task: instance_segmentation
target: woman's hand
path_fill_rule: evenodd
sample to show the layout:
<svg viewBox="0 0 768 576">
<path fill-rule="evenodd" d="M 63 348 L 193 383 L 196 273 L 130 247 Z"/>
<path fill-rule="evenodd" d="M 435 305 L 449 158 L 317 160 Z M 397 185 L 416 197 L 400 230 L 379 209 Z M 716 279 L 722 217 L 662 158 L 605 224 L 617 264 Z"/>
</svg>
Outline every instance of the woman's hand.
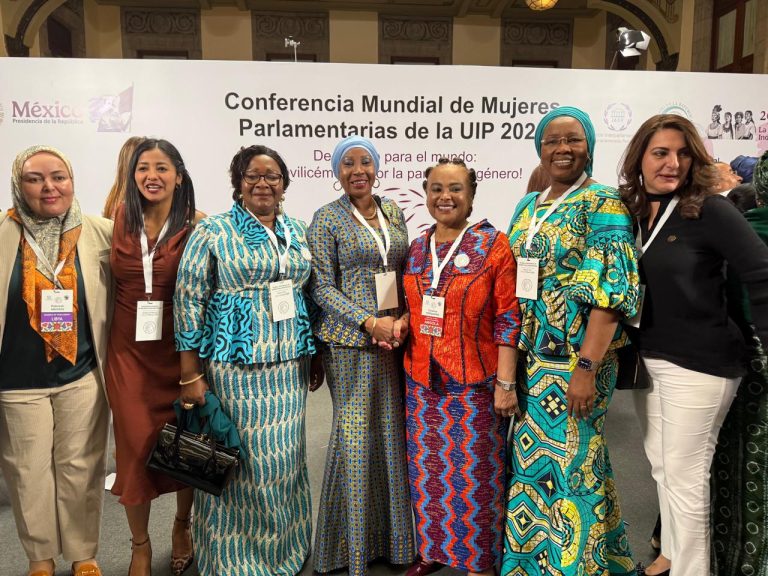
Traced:
<svg viewBox="0 0 768 576">
<path fill-rule="evenodd" d="M 206 378 L 203 374 L 203 377 L 194 382 L 180 387 L 181 388 L 179 398 L 181 405 L 183 409 L 191 409 L 190 405 L 197 405 L 201 406 L 205 405 L 205 393 L 209 388 Z"/>
<path fill-rule="evenodd" d="M 577 418 L 587 419 L 593 411 L 596 394 L 595 378 L 596 376 L 596 371 L 587 371 L 577 367 L 572 374 L 570 380 L 566 396 L 568 414 L 572 417 Z"/>
<path fill-rule="evenodd" d="M 408 337 L 409 331 L 409 325 L 410 315 L 406 312 L 393 323 L 393 346 L 398 347 L 402 345 Z"/>
<path fill-rule="evenodd" d="M 324 381 L 324 370 L 321 353 L 317 353 L 311 357 L 309 390 L 313 392 L 320 388 Z"/>
<path fill-rule="evenodd" d="M 386 344 L 389 347 L 386 349 L 391 349 L 391 345 L 388 343 L 392 340 L 393 336 L 394 317 L 389 316 L 381 317 L 374 317 L 372 316 L 367 319 L 365 323 L 365 330 L 371 335 L 374 344 L 378 344 L 383 347 L 382 343 Z"/>
<path fill-rule="evenodd" d="M 494 411 L 499 415 L 503 417 L 511 417 L 515 415 L 520 416 L 521 414 L 519 407 L 516 390 L 507 391 L 495 384 L 494 397 Z"/>
</svg>

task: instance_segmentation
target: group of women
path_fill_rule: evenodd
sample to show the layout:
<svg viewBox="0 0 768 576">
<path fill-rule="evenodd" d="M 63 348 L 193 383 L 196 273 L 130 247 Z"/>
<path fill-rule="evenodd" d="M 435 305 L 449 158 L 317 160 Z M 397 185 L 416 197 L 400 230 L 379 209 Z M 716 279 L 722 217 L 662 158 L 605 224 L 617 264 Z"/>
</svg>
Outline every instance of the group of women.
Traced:
<svg viewBox="0 0 768 576">
<path fill-rule="evenodd" d="M 485 220 L 469 221 L 478 185 L 475 171 L 447 157 L 425 170 L 424 194 L 433 225 L 409 244 L 405 218 L 394 200 L 375 194 L 380 157 L 372 141 L 354 135 L 339 142 L 330 160 L 341 197 L 317 210 L 309 227 L 283 210 L 291 175 L 281 155 L 264 145 L 241 148 L 231 161 L 232 208 L 209 218 L 196 210 L 193 182 L 177 149 L 167 141 L 137 138 L 127 141 L 105 212 L 115 222 L 80 215 L 70 162 L 54 148 L 34 147 L 20 153 L 13 165 L 13 208 L 0 222 L 0 296 L 0 459 L 31 576 L 52 576 L 59 555 L 71 562 L 74 576 L 100 576 L 97 552 L 109 407 L 114 417 L 117 477 L 113 490 L 124 506 L 133 544 L 129 576 L 151 574 L 152 556 L 148 527 L 151 501 L 162 493 L 177 493 L 170 568 L 178 576 L 196 561 L 200 574 L 296 575 L 312 552 L 316 574 L 342 569 L 363 576 L 374 559 L 408 567 L 407 576 L 423 576 L 449 566 L 472 575 L 636 575 L 603 431 L 618 372 L 618 351 L 632 341 L 650 374 L 650 386 L 634 396 L 657 488 L 663 528 L 660 554 L 644 574 L 684 576 L 709 573 L 709 470 L 720 428 L 744 373 L 744 334 L 752 335 L 750 353 L 760 355 L 768 337 L 768 247 L 727 199 L 713 193 L 716 170 L 691 122 L 674 115 L 653 116 L 640 127 L 624 155 L 619 190 L 592 180 L 596 133 L 588 116 L 578 108 L 560 107 L 543 117 L 534 134 L 544 185 L 522 198 L 505 235 Z M 175 421 L 174 400 L 185 410 L 202 410 L 215 397 L 240 436 L 241 466 L 220 497 L 193 490 L 143 467 L 163 423 Z M 326 381 L 332 396 L 333 416 L 314 544 L 304 430 L 307 393 Z M 724 295 L 725 267 L 746 294 L 746 328 L 739 330 L 729 316 Z"/>
</svg>

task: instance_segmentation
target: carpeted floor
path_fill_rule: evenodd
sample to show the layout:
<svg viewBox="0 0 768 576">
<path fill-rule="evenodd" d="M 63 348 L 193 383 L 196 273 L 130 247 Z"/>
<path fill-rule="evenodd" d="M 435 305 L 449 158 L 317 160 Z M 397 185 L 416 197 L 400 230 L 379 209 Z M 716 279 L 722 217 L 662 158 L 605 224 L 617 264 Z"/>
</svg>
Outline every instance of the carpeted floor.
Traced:
<svg viewBox="0 0 768 576">
<path fill-rule="evenodd" d="M 623 511 L 636 561 L 650 562 L 652 555 L 648 542 L 657 514 L 656 494 L 639 437 L 639 428 L 632 404 L 630 392 L 617 391 L 609 411 L 607 431 L 612 462 L 616 472 Z M 126 576 L 130 559 L 130 538 L 124 513 L 116 498 L 107 492 L 105 500 L 101 544 L 98 558 L 105 576 Z M 331 403 L 327 388 L 323 388 L 310 396 L 308 404 L 307 431 L 309 466 L 314 508 L 316 517 L 332 411 Z M 18 541 L 4 483 L 0 479 L 0 576 L 22 576 L 26 574 L 27 560 Z M 174 514 L 175 500 L 173 495 L 167 495 L 154 502 L 151 520 L 151 535 L 153 546 L 153 575 L 160 576 L 171 574 L 168 566 L 170 555 L 170 532 Z M 382 564 L 371 564 L 370 576 L 400 576 L 405 572 Z M 60 561 L 56 576 L 65 576 L 70 573 L 69 566 Z M 445 568 L 435 574 L 439 576 L 454 576 L 461 573 Z M 312 575 L 311 558 L 300 574 L 306 576 Z M 196 569 L 190 568 L 185 576 L 198 576 Z M 341 576 L 347 573 L 342 571 L 335 573 Z"/>
</svg>

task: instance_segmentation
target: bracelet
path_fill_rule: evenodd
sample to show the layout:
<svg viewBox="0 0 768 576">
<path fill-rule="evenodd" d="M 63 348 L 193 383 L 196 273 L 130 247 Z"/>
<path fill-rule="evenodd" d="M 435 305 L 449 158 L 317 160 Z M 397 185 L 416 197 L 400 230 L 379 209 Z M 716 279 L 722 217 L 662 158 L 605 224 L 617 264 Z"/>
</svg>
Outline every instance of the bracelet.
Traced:
<svg viewBox="0 0 768 576">
<path fill-rule="evenodd" d="M 375 329 L 376 324 L 377 320 L 377 317 L 375 316 L 373 316 L 373 323 L 371 331 L 371 336 L 372 336 Z"/>
<path fill-rule="evenodd" d="M 194 378 L 187 381 L 185 381 L 179 380 L 179 385 L 181 386 L 185 386 L 193 383 L 199 380 L 204 377 L 204 373 L 200 374 Z"/>
<path fill-rule="evenodd" d="M 508 392 L 516 390 L 516 381 L 508 381 L 501 379 L 497 377 L 496 380 L 496 384 L 504 390 Z"/>
</svg>

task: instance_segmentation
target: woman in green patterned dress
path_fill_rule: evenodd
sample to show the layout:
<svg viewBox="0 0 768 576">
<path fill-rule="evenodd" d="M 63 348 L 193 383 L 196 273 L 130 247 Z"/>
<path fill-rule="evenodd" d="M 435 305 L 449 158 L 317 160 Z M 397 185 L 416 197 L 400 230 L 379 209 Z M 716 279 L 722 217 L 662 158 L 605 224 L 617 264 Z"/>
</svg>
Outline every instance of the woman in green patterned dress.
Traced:
<svg viewBox="0 0 768 576">
<path fill-rule="evenodd" d="M 729 275 L 729 292 L 736 297 L 730 298 L 729 313 L 742 331 L 748 348 L 747 372 L 742 380 L 719 435 L 713 463 L 712 480 L 712 574 L 719 576 L 730 576 L 734 574 L 749 574 L 753 576 L 768 576 L 768 487 L 764 484 L 768 473 L 768 358 L 753 325 L 748 303 L 740 283 Z M 756 166 L 753 178 L 757 207 L 744 213 L 747 221 L 763 241 L 768 245 L 768 152 L 765 152 Z"/>
<path fill-rule="evenodd" d="M 595 133 L 589 117 L 579 109 L 561 106 L 543 117 L 535 132 L 535 144 L 543 168 L 551 177 L 551 188 L 525 196 L 518 206 L 509 230 L 510 242 L 518 264 L 517 293 L 522 311 L 522 327 L 519 351 L 526 354 L 525 370 L 518 369 L 519 401 L 523 416 L 515 422 L 511 456 L 511 472 L 508 483 L 503 575 L 614 575 L 635 573 L 622 519 L 603 431 L 605 417 L 617 376 L 616 349 L 627 341 L 618 319 L 635 315 L 638 296 L 637 263 L 630 218 L 616 190 L 591 180 Z"/>
</svg>

